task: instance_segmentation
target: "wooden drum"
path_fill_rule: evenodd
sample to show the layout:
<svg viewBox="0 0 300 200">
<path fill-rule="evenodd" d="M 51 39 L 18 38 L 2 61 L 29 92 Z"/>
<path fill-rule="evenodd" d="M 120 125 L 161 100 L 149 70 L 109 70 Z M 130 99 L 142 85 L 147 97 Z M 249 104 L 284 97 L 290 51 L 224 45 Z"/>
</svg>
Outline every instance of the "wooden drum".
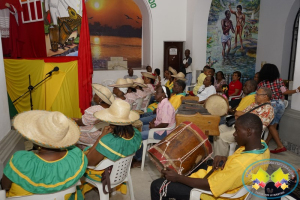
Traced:
<svg viewBox="0 0 300 200">
<path fill-rule="evenodd" d="M 136 121 L 131 125 L 137 129 L 141 132 L 142 132 L 143 122 L 140 120 L 138 120 Z"/>
<path fill-rule="evenodd" d="M 212 152 L 212 147 L 206 135 L 194 124 L 190 122 L 183 122 L 172 131 L 171 133 L 158 143 L 153 146 L 148 150 L 151 160 L 156 166 L 159 171 L 166 167 L 172 168 L 179 174 L 186 175 L 192 172 L 192 170 L 211 156 Z"/>
<path fill-rule="evenodd" d="M 206 102 L 205 100 L 204 108 L 206 108 L 211 115 L 223 116 L 227 114 L 229 108 L 229 104 L 227 98 L 226 100 L 223 96 L 216 94 L 214 94 L 207 98 Z"/>
</svg>

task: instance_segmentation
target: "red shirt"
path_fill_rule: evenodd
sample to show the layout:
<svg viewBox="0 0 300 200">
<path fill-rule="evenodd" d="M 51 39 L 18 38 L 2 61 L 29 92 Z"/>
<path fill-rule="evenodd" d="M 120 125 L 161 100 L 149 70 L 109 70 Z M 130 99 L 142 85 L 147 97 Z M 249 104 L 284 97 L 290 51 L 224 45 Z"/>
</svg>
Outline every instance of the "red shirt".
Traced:
<svg viewBox="0 0 300 200">
<path fill-rule="evenodd" d="M 239 89 L 240 91 L 237 95 L 241 95 L 240 94 L 242 90 L 242 86 L 243 87 L 241 82 L 238 80 L 237 81 L 233 82 L 235 81 L 230 82 L 229 87 L 228 94 L 229 96 L 234 93 L 235 93 L 235 89 Z"/>
<path fill-rule="evenodd" d="M 285 91 L 286 89 L 286 88 L 281 78 L 279 78 L 273 81 L 274 82 L 265 81 L 265 80 L 260 82 L 257 86 L 258 90 L 259 89 L 262 87 L 266 87 L 271 89 L 272 93 L 272 99 L 277 100 L 282 99 L 283 97 L 282 91 L 281 88 L 283 87 Z"/>
</svg>

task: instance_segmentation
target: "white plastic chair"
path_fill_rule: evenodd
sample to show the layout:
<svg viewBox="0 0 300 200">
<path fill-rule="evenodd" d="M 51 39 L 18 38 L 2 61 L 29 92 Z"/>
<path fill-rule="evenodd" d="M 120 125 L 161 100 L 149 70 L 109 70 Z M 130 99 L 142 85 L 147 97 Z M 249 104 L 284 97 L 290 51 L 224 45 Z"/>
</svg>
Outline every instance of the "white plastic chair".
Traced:
<svg viewBox="0 0 300 200">
<path fill-rule="evenodd" d="M 88 136 L 92 139 L 94 139 L 89 136 L 89 133 L 92 133 L 100 129 L 102 129 L 103 130 L 105 126 L 106 126 L 110 125 L 106 122 L 101 121 L 99 122 L 93 126 L 94 127 L 90 130 L 89 131 L 81 130 L 82 133 L 87 133 Z M 89 144 L 79 141 L 78 140 L 77 144 L 81 144 L 87 146 L 91 146 L 94 144 Z"/>
<path fill-rule="evenodd" d="M 285 108 L 287 108 L 289 104 L 288 100 L 284 100 Z"/>
<path fill-rule="evenodd" d="M 230 102 L 233 98 L 238 99 L 242 98 L 243 96 L 243 92 L 242 90 L 240 94 L 235 96 L 231 96 L 230 95 L 229 100 Z"/>
<path fill-rule="evenodd" d="M 146 101 L 146 103 L 145 107 L 141 108 L 141 110 L 142 110 L 146 113 L 147 112 L 147 108 L 149 105 L 150 100 L 152 95 L 150 93 L 149 95 L 145 97 L 143 101 Z"/>
<path fill-rule="evenodd" d="M 120 159 L 116 161 L 115 162 L 108 159 L 103 160 L 95 167 L 88 166 L 89 169 L 98 170 L 103 170 L 110 166 L 113 166 L 111 173 L 109 179 L 110 177 L 111 188 L 114 188 L 119 185 L 126 181 L 127 181 L 129 189 L 131 200 L 134 200 L 134 195 L 131 176 L 130 173 L 130 169 L 133 156 L 134 155 L 130 155 L 130 156 L 123 158 Z M 98 188 L 100 200 L 109 200 L 109 194 L 104 194 L 103 189 L 102 183 L 91 180 L 85 177 L 85 181 L 97 187 Z"/>
<path fill-rule="evenodd" d="M 246 187 L 249 189 L 248 190 L 246 188 L 244 187 L 241 188 L 238 192 L 231 194 L 225 193 L 219 196 L 225 198 L 232 199 L 239 198 L 247 194 L 250 191 L 247 191 L 250 190 L 251 190 L 252 186 L 251 185 Z M 202 189 L 193 188 L 190 193 L 190 200 L 200 200 L 200 197 L 202 193 L 206 194 L 213 195 L 210 191 L 200 190 Z M 248 194 L 246 198 L 245 199 L 250 195 Z"/>
<path fill-rule="evenodd" d="M 154 132 L 161 131 L 166 131 L 174 129 L 176 127 L 176 123 L 175 122 L 172 126 L 165 128 L 154 128 L 149 130 L 148 138 L 147 140 L 143 140 L 143 152 L 142 157 L 141 170 L 144 171 L 144 167 L 146 154 L 147 148 L 149 143 L 150 144 L 156 143 L 160 142 L 160 140 L 154 139 Z"/>
<path fill-rule="evenodd" d="M 133 104 L 134 110 L 141 110 L 142 105 L 143 101 L 143 98 L 140 98 L 136 99 L 136 100 Z"/>
<path fill-rule="evenodd" d="M 64 198 L 66 194 L 74 193 L 76 190 L 76 186 L 79 185 L 80 185 L 80 181 L 74 185 L 66 189 L 55 193 L 47 194 L 38 194 L 26 196 L 22 196 L 6 198 L 5 192 L 4 190 L 0 190 L 0 199 L 3 200 L 39 200 L 65 200 L 65 198 Z"/>
</svg>

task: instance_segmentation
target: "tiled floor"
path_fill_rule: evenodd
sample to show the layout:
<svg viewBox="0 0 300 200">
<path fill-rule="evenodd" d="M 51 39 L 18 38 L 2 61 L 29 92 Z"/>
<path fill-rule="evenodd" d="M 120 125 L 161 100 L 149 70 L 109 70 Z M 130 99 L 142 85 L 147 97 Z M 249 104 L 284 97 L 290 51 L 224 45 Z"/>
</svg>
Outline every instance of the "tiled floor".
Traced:
<svg viewBox="0 0 300 200">
<path fill-rule="evenodd" d="M 135 197 L 136 200 L 150 200 L 150 186 L 152 181 L 160 177 L 160 173 L 158 171 L 149 159 L 146 160 L 145 170 L 143 171 L 142 172 L 140 168 L 137 168 L 131 169 L 131 176 L 132 178 Z M 300 167 L 300 157 L 295 154 L 291 152 L 287 151 L 279 154 L 271 154 L 271 158 L 278 159 L 285 161 L 289 163 L 295 167 L 296 169 Z M 130 196 L 128 192 L 125 196 L 120 193 L 118 191 L 115 195 L 111 196 L 110 200 L 130 200 Z M 99 199 L 99 198 L 98 194 L 94 191 L 90 191 L 86 196 L 86 200 L 95 200 Z M 275 143 L 271 143 L 270 145 L 270 149 L 274 149 L 275 147 Z M 251 200 L 258 200 L 262 198 L 255 197 L 251 197 Z"/>
</svg>

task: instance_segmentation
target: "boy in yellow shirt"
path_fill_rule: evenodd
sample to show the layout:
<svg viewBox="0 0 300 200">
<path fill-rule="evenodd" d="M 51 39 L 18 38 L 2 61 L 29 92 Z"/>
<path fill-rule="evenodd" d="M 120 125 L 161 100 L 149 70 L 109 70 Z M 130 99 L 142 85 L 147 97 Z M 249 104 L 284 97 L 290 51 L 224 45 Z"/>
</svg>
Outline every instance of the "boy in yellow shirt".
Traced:
<svg viewBox="0 0 300 200">
<path fill-rule="evenodd" d="M 215 156 L 214 158 L 213 165 L 206 168 L 204 166 L 200 166 L 201 169 L 195 172 L 189 177 L 177 174 L 178 173 L 168 168 L 161 171 L 165 178 L 165 179 L 161 178 L 152 182 L 151 187 L 151 199 L 156 200 L 160 199 L 161 193 L 160 189 L 163 183 L 166 179 L 170 182 L 164 190 L 167 193 L 161 198 L 164 199 L 172 198 L 179 199 L 189 199 L 190 195 L 190 191 L 194 188 L 198 188 L 204 190 L 212 192 L 213 196 L 205 194 L 201 194 L 200 200 L 212 200 L 219 199 L 217 200 L 225 199 L 218 197 L 224 193 L 234 193 L 243 187 L 243 174 L 247 167 L 257 161 L 270 158 L 270 153 L 267 144 L 263 141 L 261 141 L 262 123 L 260 119 L 257 115 L 250 113 L 246 113 L 238 118 L 236 121 L 234 137 L 240 148 L 236 150 L 234 154 L 228 157 L 220 156 Z M 204 178 L 205 176 L 213 167 L 214 171 L 208 178 Z M 251 177 L 244 179 L 245 183 L 251 185 Z M 267 170 L 268 164 L 260 165 L 263 170 Z M 252 173 L 256 173 L 255 169 Z"/>
<path fill-rule="evenodd" d="M 197 79 L 197 83 L 194 88 L 193 90 L 193 94 L 196 95 L 197 95 L 197 92 L 199 89 L 203 84 L 203 82 L 207 75 L 211 75 L 211 71 L 209 66 L 204 66 L 203 70 L 203 74 L 202 72 Z"/>
</svg>

